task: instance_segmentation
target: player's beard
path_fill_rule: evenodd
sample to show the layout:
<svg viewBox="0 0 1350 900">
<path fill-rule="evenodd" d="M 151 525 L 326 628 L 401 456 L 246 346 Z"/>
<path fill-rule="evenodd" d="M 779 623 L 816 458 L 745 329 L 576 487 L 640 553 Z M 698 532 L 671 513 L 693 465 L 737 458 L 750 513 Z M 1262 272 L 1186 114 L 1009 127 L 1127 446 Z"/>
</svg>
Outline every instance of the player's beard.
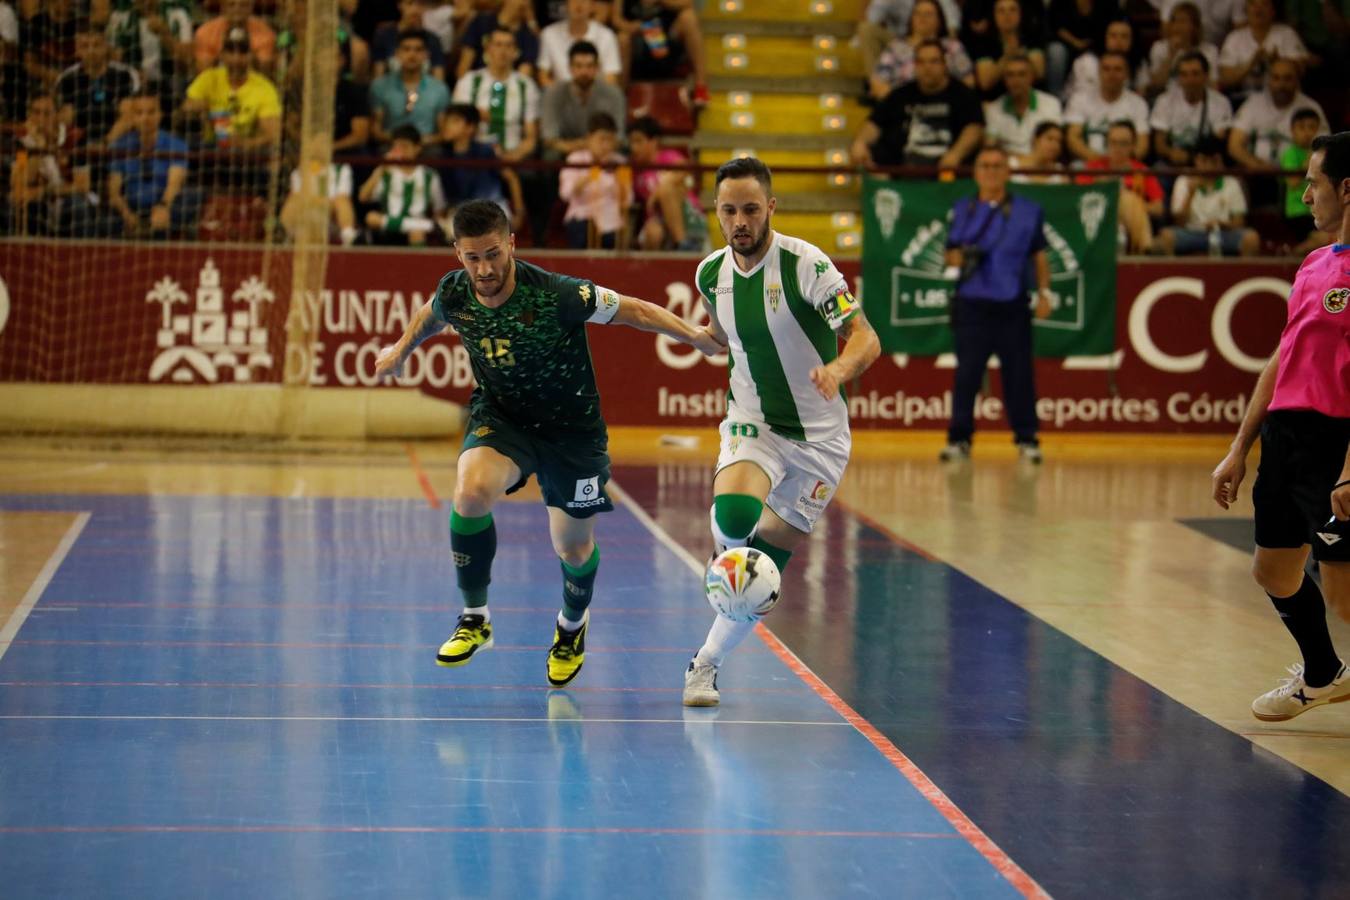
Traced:
<svg viewBox="0 0 1350 900">
<path fill-rule="evenodd" d="M 730 241 L 732 247 L 736 253 L 743 257 L 752 257 L 757 255 L 764 247 L 767 241 L 770 230 L 770 224 L 767 220 L 762 231 L 756 235 L 748 248 L 742 249 L 737 242 L 738 238 L 747 236 L 739 233 L 734 233 Z"/>
</svg>

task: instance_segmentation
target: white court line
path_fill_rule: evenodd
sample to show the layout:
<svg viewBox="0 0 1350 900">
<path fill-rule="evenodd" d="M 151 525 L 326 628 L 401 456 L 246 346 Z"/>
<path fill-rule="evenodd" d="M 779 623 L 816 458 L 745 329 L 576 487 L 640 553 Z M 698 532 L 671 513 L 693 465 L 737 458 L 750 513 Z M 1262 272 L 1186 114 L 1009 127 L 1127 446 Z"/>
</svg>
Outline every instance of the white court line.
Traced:
<svg viewBox="0 0 1350 900">
<path fill-rule="evenodd" d="M 18 605 L 0 631 L 0 659 L 2 659 L 14 640 L 19 629 L 46 588 L 91 517 L 90 512 L 82 512 L 77 514 L 75 519 Z"/>
<path fill-rule="evenodd" d="M 672 719 L 616 718 L 594 718 L 588 717 L 551 719 L 545 716 L 527 717 L 500 717 L 342 716 L 152 715 L 69 715 L 47 714 L 1 714 L 0 720 L 141 721 L 209 721 L 214 722 L 237 721 L 296 722 L 375 722 L 428 723 L 449 722 L 472 723 L 547 723 L 570 724 L 697 724 L 787 726 L 850 727 L 848 722 L 810 721 L 745 720 L 721 719 L 714 715 L 693 713 L 689 718 Z"/>
<path fill-rule="evenodd" d="M 706 566 L 684 547 L 676 542 L 660 525 L 615 482 L 611 481 L 605 485 L 606 491 L 615 495 L 620 501 L 660 543 L 682 560 L 697 574 L 701 574 Z"/>
</svg>

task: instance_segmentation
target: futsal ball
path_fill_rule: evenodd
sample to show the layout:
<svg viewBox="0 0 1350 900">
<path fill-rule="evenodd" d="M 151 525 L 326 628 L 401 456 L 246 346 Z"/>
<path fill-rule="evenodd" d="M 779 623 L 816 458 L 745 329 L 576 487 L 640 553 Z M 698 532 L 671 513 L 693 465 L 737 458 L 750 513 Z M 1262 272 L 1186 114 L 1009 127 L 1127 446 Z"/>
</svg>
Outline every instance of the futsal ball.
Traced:
<svg viewBox="0 0 1350 900">
<path fill-rule="evenodd" d="M 770 557 L 760 551 L 746 547 L 726 549 L 708 565 L 705 578 L 705 592 L 709 602 L 716 612 L 738 622 L 754 622 L 769 612 L 778 602 L 782 576 Z"/>
</svg>

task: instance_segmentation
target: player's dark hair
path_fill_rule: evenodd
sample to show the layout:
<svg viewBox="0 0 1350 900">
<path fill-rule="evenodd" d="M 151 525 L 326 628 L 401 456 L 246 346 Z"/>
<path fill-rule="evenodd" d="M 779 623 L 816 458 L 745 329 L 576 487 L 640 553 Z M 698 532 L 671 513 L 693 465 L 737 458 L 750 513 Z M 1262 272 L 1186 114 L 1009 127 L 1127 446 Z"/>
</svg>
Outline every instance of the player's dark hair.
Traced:
<svg viewBox="0 0 1350 900">
<path fill-rule="evenodd" d="M 1210 64 L 1208 58 L 1202 53 L 1196 50 L 1191 50 L 1182 53 L 1175 63 L 1174 71 L 1179 69 L 1183 63 L 1192 62 L 1198 63 L 1207 75 L 1210 71 Z"/>
<path fill-rule="evenodd" d="M 715 181 L 715 189 L 725 180 L 751 177 L 761 184 L 768 195 L 772 195 L 772 177 L 768 166 L 760 160 L 754 157 L 741 157 L 729 161 L 721 165 L 716 172 Z"/>
<path fill-rule="evenodd" d="M 1291 125 L 1301 121 L 1312 120 L 1320 123 L 1320 117 L 1317 111 L 1310 107 L 1301 107 L 1293 113 L 1290 120 Z"/>
<path fill-rule="evenodd" d="M 1311 148 L 1313 153 L 1325 151 L 1321 168 L 1333 185 L 1337 185 L 1344 179 L 1350 178 L 1350 131 L 1343 131 L 1335 134 L 1317 136 L 1314 140 Z"/>
<path fill-rule="evenodd" d="M 405 141 L 420 146 L 422 138 L 420 131 L 414 126 L 410 124 L 397 126 L 391 133 L 391 141 Z"/>
<path fill-rule="evenodd" d="M 455 211 L 452 222 L 452 227 L 455 239 L 470 237 L 478 237 L 491 234 L 510 234 L 510 223 L 504 211 L 494 202 L 486 200 L 473 200 L 463 204 Z"/>
<path fill-rule="evenodd" d="M 630 124 L 628 130 L 630 134 L 636 132 L 641 133 L 650 139 L 655 139 L 660 137 L 663 133 L 662 126 L 656 118 L 651 116 L 642 116 Z"/>
<path fill-rule="evenodd" d="M 568 58 L 569 62 L 577 56 L 588 55 L 598 59 L 599 55 L 598 49 L 594 43 L 585 40 L 581 40 L 573 43 L 570 47 L 568 53 Z"/>
<path fill-rule="evenodd" d="M 478 108 L 472 104 L 466 103 L 455 103 L 447 107 L 445 111 L 446 118 L 457 117 L 461 119 L 469 125 L 478 125 L 481 120 L 481 114 Z"/>
<path fill-rule="evenodd" d="M 589 117 L 587 124 L 587 134 L 599 131 L 604 131 L 617 134 L 618 130 L 618 126 L 614 117 L 606 112 L 596 112 Z"/>
</svg>

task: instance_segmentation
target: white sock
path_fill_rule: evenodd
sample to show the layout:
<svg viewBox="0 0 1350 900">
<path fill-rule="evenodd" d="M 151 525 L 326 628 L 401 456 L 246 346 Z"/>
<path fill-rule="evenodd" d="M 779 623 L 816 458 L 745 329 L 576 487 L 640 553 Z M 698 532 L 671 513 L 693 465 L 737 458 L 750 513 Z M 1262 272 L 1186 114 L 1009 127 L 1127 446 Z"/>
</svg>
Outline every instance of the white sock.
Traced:
<svg viewBox="0 0 1350 900">
<path fill-rule="evenodd" d="M 341 229 L 340 235 L 341 243 L 345 246 L 353 245 L 359 233 L 355 227 L 346 227 Z"/>
<path fill-rule="evenodd" d="M 695 661 L 700 664 L 721 665 L 727 655 L 739 645 L 754 629 L 756 622 L 737 622 L 718 614 L 710 629 L 704 644 L 696 654 Z"/>
<path fill-rule="evenodd" d="M 424 217 L 407 216 L 402 219 L 401 230 L 404 233 L 409 233 L 415 231 L 429 232 L 433 224 L 431 219 Z"/>
<path fill-rule="evenodd" d="M 569 632 L 574 632 L 588 621 L 589 611 L 587 608 L 580 621 L 574 621 L 567 619 L 562 611 L 559 612 L 556 620 L 559 627 L 563 630 Z"/>
<path fill-rule="evenodd" d="M 478 615 L 483 617 L 485 622 L 490 622 L 491 618 L 489 609 L 487 605 L 480 607 L 464 607 L 463 612 L 464 615 Z"/>
</svg>

